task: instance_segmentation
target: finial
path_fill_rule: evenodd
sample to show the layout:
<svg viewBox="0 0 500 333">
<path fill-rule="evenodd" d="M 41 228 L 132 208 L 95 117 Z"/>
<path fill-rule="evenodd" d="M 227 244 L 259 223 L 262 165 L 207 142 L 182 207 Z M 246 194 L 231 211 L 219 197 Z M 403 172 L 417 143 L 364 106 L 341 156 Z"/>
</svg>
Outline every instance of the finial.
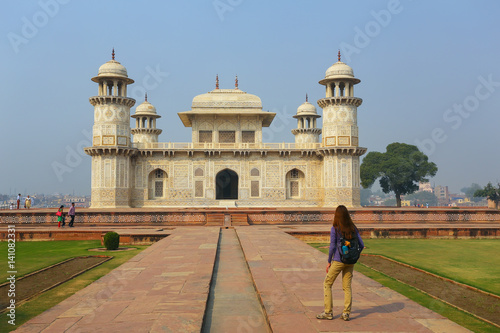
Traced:
<svg viewBox="0 0 500 333">
<path fill-rule="evenodd" d="M 147 103 L 147 91 L 145 94 L 145 100 Z"/>
<path fill-rule="evenodd" d="M 339 49 L 338 51 L 338 59 L 339 63 L 341 60 L 341 54 Z"/>
<path fill-rule="evenodd" d="M 235 89 L 238 89 L 238 77 L 236 74 L 235 83 Z"/>
<path fill-rule="evenodd" d="M 112 60 L 115 60 L 115 53 L 114 48 L 113 46 L 112 53 Z"/>
<path fill-rule="evenodd" d="M 216 76 L 216 89 L 219 89 L 219 82 L 218 73 Z"/>
<path fill-rule="evenodd" d="M 308 94 L 306 92 L 306 102 L 308 102 Z"/>
</svg>

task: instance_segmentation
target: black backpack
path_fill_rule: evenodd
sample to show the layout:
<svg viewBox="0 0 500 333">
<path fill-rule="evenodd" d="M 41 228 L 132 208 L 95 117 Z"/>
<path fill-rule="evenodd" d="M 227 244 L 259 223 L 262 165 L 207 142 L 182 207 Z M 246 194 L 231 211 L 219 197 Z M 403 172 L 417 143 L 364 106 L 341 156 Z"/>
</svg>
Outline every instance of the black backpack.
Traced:
<svg viewBox="0 0 500 333">
<path fill-rule="evenodd" d="M 347 264 L 355 264 L 360 257 L 362 249 L 361 249 L 357 235 L 358 234 L 353 235 L 352 239 L 349 240 L 345 239 L 342 233 L 338 232 L 339 236 L 339 244 L 338 249 L 342 263 Z"/>
</svg>

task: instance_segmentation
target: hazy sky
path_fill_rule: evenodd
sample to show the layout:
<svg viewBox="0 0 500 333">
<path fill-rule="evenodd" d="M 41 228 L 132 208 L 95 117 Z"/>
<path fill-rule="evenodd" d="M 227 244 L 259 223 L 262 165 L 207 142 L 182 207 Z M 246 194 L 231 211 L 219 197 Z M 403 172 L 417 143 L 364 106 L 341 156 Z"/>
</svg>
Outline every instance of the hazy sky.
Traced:
<svg viewBox="0 0 500 333">
<path fill-rule="evenodd" d="M 360 144 L 370 151 L 383 151 L 393 141 L 417 144 L 440 168 L 432 183 L 450 186 L 451 192 L 475 182 L 482 185 L 500 180 L 500 42 L 500 1 L 294 1 L 274 0 L 116 1 L 41 0 L 37 1 L 9 1 L 3 4 L 0 23 L 2 119 L 0 123 L 0 140 L 2 147 L 0 170 L 0 193 L 90 193 L 90 158 L 81 151 L 88 145 L 93 123 L 93 108 L 87 97 L 97 95 L 97 85 L 90 80 L 101 65 L 110 59 L 112 46 L 116 51 L 116 59 L 124 65 L 135 82 L 129 89 L 129 95 L 137 100 L 136 106 L 142 102 L 144 89 L 162 117 L 156 123 L 163 130 L 159 141 L 187 142 L 191 140 L 191 128 L 184 128 L 176 112 L 190 110 L 192 97 L 214 89 L 215 74 L 219 74 L 221 88 L 232 88 L 237 73 L 240 89 L 261 97 L 265 110 L 279 113 L 264 137 L 266 142 L 294 142 L 290 130 L 297 125 L 292 116 L 307 94 L 313 103 L 324 96 L 324 87 L 318 84 L 328 67 L 336 62 L 338 48 L 343 52 L 343 61 L 350 65 L 361 82 L 355 89 L 355 95 L 364 101 L 358 109 Z"/>
</svg>

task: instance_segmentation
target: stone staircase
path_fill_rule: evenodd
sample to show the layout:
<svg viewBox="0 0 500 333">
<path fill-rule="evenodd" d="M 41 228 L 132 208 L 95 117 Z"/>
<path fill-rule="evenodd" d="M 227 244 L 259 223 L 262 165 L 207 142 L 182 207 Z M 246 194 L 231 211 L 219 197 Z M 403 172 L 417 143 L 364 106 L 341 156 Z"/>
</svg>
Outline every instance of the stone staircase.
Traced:
<svg viewBox="0 0 500 333">
<path fill-rule="evenodd" d="M 249 225 L 248 221 L 248 217 L 246 213 L 232 213 L 231 216 L 231 224 L 232 226 L 236 226 Z"/>
<path fill-rule="evenodd" d="M 206 226 L 223 226 L 224 224 L 224 220 L 225 214 L 223 213 L 208 213 L 206 218 L 207 218 Z"/>
</svg>

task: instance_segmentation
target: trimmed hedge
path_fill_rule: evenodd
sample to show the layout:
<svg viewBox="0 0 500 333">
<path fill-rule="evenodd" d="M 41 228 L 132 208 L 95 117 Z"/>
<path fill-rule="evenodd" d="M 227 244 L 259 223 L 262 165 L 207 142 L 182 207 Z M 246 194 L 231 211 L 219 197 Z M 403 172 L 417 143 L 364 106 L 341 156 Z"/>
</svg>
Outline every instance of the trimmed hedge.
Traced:
<svg viewBox="0 0 500 333">
<path fill-rule="evenodd" d="M 104 244 L 107 250 L 117 250 L 119 246 L 119 241 L 120 237 L 118 233 L 114 232 L 109 232 L 105 234 L 104 239 Z"/>
</svg>

